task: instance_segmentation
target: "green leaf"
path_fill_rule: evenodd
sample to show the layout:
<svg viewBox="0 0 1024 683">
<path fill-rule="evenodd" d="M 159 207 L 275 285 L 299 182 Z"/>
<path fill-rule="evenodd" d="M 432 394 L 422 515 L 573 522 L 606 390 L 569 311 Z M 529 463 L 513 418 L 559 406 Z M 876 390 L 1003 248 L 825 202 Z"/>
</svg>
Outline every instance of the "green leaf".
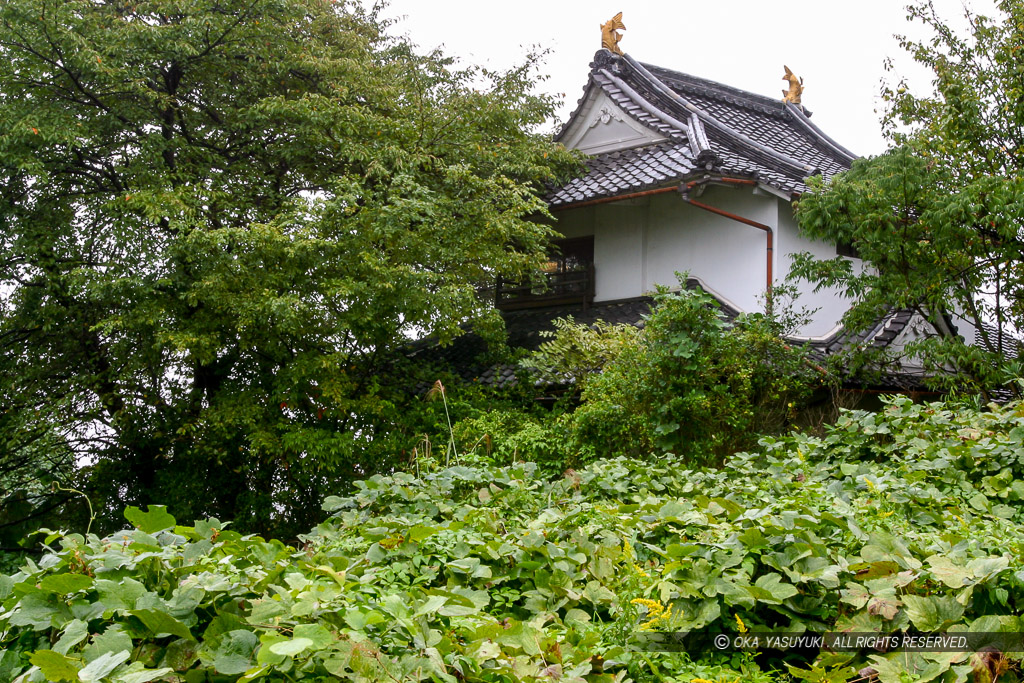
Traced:
<svg viewBox="0 0 1024 683">
<path fill-rule="evenodd" d="M 127 669 L 121 672 L 113 679 L 115 683 L 148 683 L 157 679 L 162 678 L 169 674 L 173 673 L 173 669 L 169 668 L 153 669 L 146 669 L 142 662 L 135 661 Z"/>
<path fill-rule="evenodd" d="M 940 676 L 950 668 L 950 661 L 933 661 L 925 658 L 922 652 L 898 652 L 883 656 L 879 655 L 871 655 L 869 659 L 873 668 L 877 671 L 878 680 L 882 683 L 905 683 L 910 680 L 919 683 L 926 683 Z"/>
<path fill-rule="evenodd" d="M 1005 557 L 1001 556 L 999 557 L 977 558 L 972 560 L 967 564 L 966 568 L 973 576 L 979 580 L 984 580 L 1002 572 L 1009 567 L 1009 559 Z"/>
<path fill-rule="evenodd" d="M 969 499 L 968 501 L 971 506 L 977 510 L 983 512 L 987 512 L 989 508 L 989 502 L 987 497 L 983 493 L 979 493 Z"/>
<path fill-rule="evenodd" d="M 61 654 L 66 654 L 73 647 L 84 640 L 88 637 L 88 626 L 85 621 L 78 619 L 73 619 L 65 628 L 60 638 L 53 647 L 53 650 Z"/>
<path fill-rule="evenodd" d="M 776 573 L 770 573 L 757 579 L 754 585 L 746 589 L 757 601 L 769 604 L 781 604 L 781 602 L 798 594 L 798 590 L 790 584 L 785 584 L 781 582 L 782 576 Z"/>
<path fill-rule="evenodd" d="M 244 675 L 237 680 L 237 683 L 250 683 L 266 676 L 273 669 L 268 665 L 262 665 L 257 668 L 248 670 L 245 675 Z"/>
<path fill-rule="evenodd" d="M 168 667 L 177 672 L 182 672 L 188 669 L 196 662 L 199 657 L 198 653 L 199 645 L 195 640 L 182 638 L 171 642 L 166 648 L 163 656 L 159 664 L 164 667 Z"/>
<path fill-rule="evenodd" d="M 409 529 L 408 534 L 409 541 L 418 542 L 423 540 L 439 532 L 439 529 L 431 526 L 416 525 Z"/>
<path fill-rule="evenodd" d="M 841 592 L 841 601 L 850 604 L 856 609 L 861 609 L 867 604 L 871 597 L 871 593 L 862 585 L 855 583 L 849 583 Z"/>
<path fill-rule="evenodd" d="M 86 662 L 92 662 L 108 654 L 115 654 L 133 649 L 133 643 L 131 638 L 122 628 L 120 624 L 114 624 L 108 626 L 104 632 L 93 637 L 91 643 L 82 651 Z"/>
<path fill-rule="evenodd" d="M 250 613 L 246 620 L 252 624 L 266 624 L 271 622 L 275 618 L 287 614 L 288 610 L 284 604 L 280 601 L 271 599 L 263 599 L 254 602 Z"/>
<path fill-rule="evenodd" d="M 613 603 L 616 599 L 616 595 L 606 587 L 595 581 L 590 581 L 585 585 L 582 596 L 596 606 L 600 606 Z"/>
<path fill-rule="evenodd" d="M 307 649 L 313 647 L 314 641 L 309 638 L 303 637 L 296 637 L 289 640 L 271 645 L 270 648 L 271 652 L 279 655 L 292 657 L 303 652 Z"/>
<path fill-rule="evenodd" d="M 120 609 L 129 610 L 134 608 L 138 599 L 147 594 L 148 592 L 144 584 L 130 577 L 126 577 L 118 581 L 103 579 L 96 579 L 95 586 L 99 595 L 99 600 L 107 609 Z"/>
<path fill-rule="evenodd" d="M 17 626 L 28 626 L 38 631 L 50 628 L 54 619 L 59 613 L 55 604 L 56 599 L 52 595 L 33 588 L 33 592 L 26 594 L 16 603 L 13 613 L 9 616 L 10 624 Z"/>
<path fill-rule="evenodd" d="M 10 594 L 14 585 L 13 579 L 9 576 L 0 573 L 0 600 L 6 599 Z"/>
<path fill-rule="evenodd" d="M 55 682 L 66 681 L 77 682 L 81 662 L 65 656 L 52 650 L 39 650 L 30 655 L 29 660 L 33 665 L 38 666 L 47 680 Z"/>
<path fill-rule="evenodd" d="M 328 649 L 336 640 L 333 634 L 321 624 L 316 624 L 302 624 L 296 625 L 293 631 L 294 637 L 306 639 L 312 643 L 312 647 L 317 650 Z"/>
<path fill-rule="evenodd" d="M 857 580 L 862 582 L 887 576 L 900 572 L 900 566 L 897 562 L 883 560 L 882 561 L 866 562 L 857 563 L 849 565 L 848 570 L 854 572 Z"/>
<path fill-rule="evenodd" d="M 82 574 L 53 574 L 45 577 L 40 583 L 40 588 L 45 591 L 52 592 L 64 595 L 87 589 L 93 585 L 93 578 Z"/>
<path fill-rule="evenodd" d="M 322 504 L 322 510 L 329 512 L 334 512 L 345 505 L 345 499 L 338 496 L 334 496 L 332 495 L 325 498 Z"/>
<path fill-rule="evenodd" d="M 362 631 L 368 626 L 384 622 L 386 618 L 378 612 L 365 606 L 360 606 L 347 609 L 344 616 L 344 620 L 353 630 Z"/>
<path fill-rule="evenodd" d="M 565 623 L 587 624 L 593 621 L 589 613 L 579 609 L 574 608 L 567 611 L 564 619 Z"/>
<path fill-rule="evenodd" d="M 413 616 L 416 617 L 431 614 L 438 611 L 447 602 L 447 598 L 445 596 L 437 595 L 430 595 L 424 603 L 418 606 Z"/>
<path fill-rule="evenodd" d="M 128 660 L 131 655 L 131 651 L 122 651 L 118 652 L 107 652 L 102 655 L 91 662 L 78 673 L 79 680 L 83 683 L 99 683 L 122 663 Z"/>
<path fill-rule="evenodd" d="M 245 673 L 254 663 L 256 649 L 259 644 L 259 637 L 250 631 L 240 629 L 231 631 L 221 636 L 214 652 L 209 660 L 216 671 L 221 674 L 228 675 L 237 675 Z M 205 655 L 203 661 L 208 661 Z"/>
<path fill-rule="evenodd" d="M 932 555 L 925 560 L 929 564 L 931 573 L 940 581 L 950 588 L 961 588 L 971 582 L 973 573 L 965 568 L 957 565 L 947 557 L 939 555 Z"/>
<path fill-rule="evenodd" d="M 959 621 L 964 616 L 964 607 L 958 603 L 953 596 L 927 596 L 905 595 L 901 598 L 906 607 L 910 619 L 916 628 L 924 632 L 945 630 L 951 625 Z"/>
<path fill-rule="evenodd" d="M 794 678 L 812 683 L 843 683 L 857 676 L 857 670 L 852 667 L 841 667 L 829 668 L 812 665 L 810 669 L 804 669 L 786 663 L 787 670 Z"/>
<path fill-rule="evenodd" d="M 155 637 L 161 637 L 172 635 L 187 639 L 192 637 L 191 632 L 185 624 L 175 619 L 165 612 L 153 609 L 146 609 L 142 610 L 131 610 L 130 613 L 138 618 Z"/>
<path fill-rule="evenodd" d="M 166 506 L 156 505 L 148 505 L 146 513 L 134 506 L 127 506 L 124 512 L 125 518 L 141 531 L 148 534 L 172 528 L 177 524 L 173 516 L 166 512 Z"/>
</svg>

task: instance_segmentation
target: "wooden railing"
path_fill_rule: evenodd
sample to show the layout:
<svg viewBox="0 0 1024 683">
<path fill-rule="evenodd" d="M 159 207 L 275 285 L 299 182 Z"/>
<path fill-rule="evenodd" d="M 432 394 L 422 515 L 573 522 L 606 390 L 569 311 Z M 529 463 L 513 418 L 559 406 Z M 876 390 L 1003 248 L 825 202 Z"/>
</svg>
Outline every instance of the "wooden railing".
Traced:
<svg viewBox="0 0 1024 683">
<path fill-rule="evenodd" d="M 542 282 L 511 282 L 498 278 L 495 289 L 495 304 L 498 309 L 507 310 L 565 304 L 582 304 L 586 309 L 593 300 L 595 283 L 593 263 L 589 263 L 584 269 L 562 272 L 545 273 Z"/>
</svg>

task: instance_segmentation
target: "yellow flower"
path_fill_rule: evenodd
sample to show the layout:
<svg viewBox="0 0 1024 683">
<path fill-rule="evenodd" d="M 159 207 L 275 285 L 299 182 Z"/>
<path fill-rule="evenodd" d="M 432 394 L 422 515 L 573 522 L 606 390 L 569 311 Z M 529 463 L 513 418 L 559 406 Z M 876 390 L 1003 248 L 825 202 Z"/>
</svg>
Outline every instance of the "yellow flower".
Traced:
<svg viewBox="0 0 1024 683">
<path fill-rule="evenodd" d="M 642 598 L 631 599 L 632 604 L 640 605 L 646 608 L 648 613 L 648 621 L 642 623 L 639 627 L 641 631 L 651 630 L 659 621 L 665 621 L 669 619 L 670 614 L 661 603 L 656 601 Z"/>
<path fill-rule="evenodd" d="M 737 613 L 735 619 L 737 623 L 737 627 L 740 633 L 745 633 L 749 630 L 741 618 Z"/>
<path fill-rule="evenodd" d="M 654 614 L 661 613 L 664 609 L 660 602 L 648 599 L 640 598 L 636 598 L 630 601 L 633 604 L 640 605 L 647 608 L 649 614 Z"/>
<path fill-rule="evenodd" d="M 877 491 L 877 488 L 873 482 L 864 475 L 862 478 L 870 492 L 874 492 Z"/>
<path fill-rule="evenodd" d="M 716 683 L 707 679 L 699 678 L 694 678 L 696 679 L 692 679 L 690 683 Z"/>
<path fill-rule="evenodd" d="M 648 577 L 649 575 L 642 567 L 635 563 L 633 565 L 634 570 L 640 575 L 644 577 Z"/>
</svg>

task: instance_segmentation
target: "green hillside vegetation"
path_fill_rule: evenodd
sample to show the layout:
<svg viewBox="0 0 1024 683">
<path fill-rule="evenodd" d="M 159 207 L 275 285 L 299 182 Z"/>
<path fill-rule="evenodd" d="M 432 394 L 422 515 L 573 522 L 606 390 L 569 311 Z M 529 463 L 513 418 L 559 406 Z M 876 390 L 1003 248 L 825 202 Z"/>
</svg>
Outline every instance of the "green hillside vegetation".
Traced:
<svg viewBox="0 0 1024 683">
<path fill-rule="evenodd" d="M 554 112 L 554 99 L 536 94 L 538 54 L 505 73 L 461 66 L 438 50 L 423 56 L 373 8 L 352 0 L 5 0 L 0 7 L 0 382 L 0 683 L 482 682 L 877 683 L 1014 683 L 1024 676 L 1024 403 L 988 404 L 990 398 L 1024 395 L 1017 331 L 1024 329 L 1023 204 L 1024 1 L 998 0 L 996 19 L 973 16 L 969 36 L 949 31 L 926 0 L 908 10 L 935 38 L 903 45 L 935 75 L 935 92 L 922 97 L 897 84 L 884 89 L 886 133 L 895 147 L 801 196 L 796 214 L 806 235 L 855 247 L 871 267 L 854 270 L 848 260 L 798 259 L 796 272 L 816 284 L 841 286 L 854 303 L 843 322 L 852 334 L 894 308 L 918 311 L 937 331 L 902 348 L 931 372 L 923 381 L 951 396 L 944 404 L 887 398 L 878 412 L 834 410 L 823 398 L 842 384 L 872 383 L 902 360 L 884 352 L 824 360 L 782 339 L 800 323 L 785 300 L 791 283 L 773 286 L 765 312 L 728 320 L 702 292 L 660 290 L 642 327 L 562 322 L 541 348 L 527 358 L 502 346 L 502 321 L 481 284 L 535 275 L 557 230 L 541 194 L 579 169 L 579 157 L 536 131 Z M 717 648 L 720 636 L 836 633 L 972 634 L 969 652 Z M 517 386 L 496 391 L 407 355 L 413 337 L 450 343 L 470 328 L 493 345 L 490 361 L 521 364 Z M 948 323 L 954 314 L 976 323 L 982 345 L 969 347 Z"/>
<path fill-rule="evenodd" d="M 77 518 L 75 497 L 50 492 L 49 481 L 87 492 L 99 513 L 96 527 L 114 531 L 124 506 L 163 503 L 183 518 L 222 516 L 248 531 L 293 536 L 314 524 L 322 497 L 366 474 L 390 468 L 397 453 L 377 437 L 395 431 L 415 393 L 406 390 L 399 356 L 414 333 L 450 339 L 465 321 L 501 323 L 489 300 L 478 294 L 478 283 L 500 276 L 518 280 L 540 267 L 552 232 L 539 190 L 576 168 L 575 156 L 536 130 L 553 114 L 554 99 L 536 93 L 538 54 L 525 54 L 517 67 L 501 72 L 461 65 L 438 50 L 422 55 L 408 39 L 392 37 L 381 9 L 346 0 L 6 0 L 0 3 L 0 419 L 0 483 L 6 515 L 0 515 L 0 546 L 11 546 L 7 524 Z"/>
<path fill-rule="evenodd" d="M 1024 583 L 1024 410 L 1017 406 L 983 412 L 893 398 L 882 413 L 848 412 L 820 438 L 800 434 L 763 439 L 757 451 L 730 456 L 721 469 L 689 469 L 676 457 L 600 460 L 552 481 L 539 478 L 535 463 L 518 462 L 507 467 L 419 464 L 420 476 L 402 472 L 358 481 L 349 495 L 325 500 L 329 518 L 293 546 L 239 534 L 215 519 L 180 527 L 161 507 L 125 512 L 130 528 L 103 538 L 54 532 L 46 537 L 47 553 L 0 580 L 0 679 L 7 681 L 384 681 L 688 681 L 849 680 L 870 666 L 882 681 L 1018 680 L 1020 653 L 1001 656 L 948 653 L 806 653 L 714 651 L 713 634 L 766 631 L 1020 631 Z M 688 653 L 651 651 L 650 632 L 694 632 Z"/>
</svg>

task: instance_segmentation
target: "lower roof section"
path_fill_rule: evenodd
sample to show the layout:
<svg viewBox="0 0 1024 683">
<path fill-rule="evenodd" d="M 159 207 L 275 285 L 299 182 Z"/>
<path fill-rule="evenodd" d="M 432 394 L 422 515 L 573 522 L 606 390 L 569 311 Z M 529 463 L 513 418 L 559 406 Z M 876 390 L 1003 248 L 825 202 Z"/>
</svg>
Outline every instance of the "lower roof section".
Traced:
<svg viewBox="0 0 1024 683">
<path fill-rule="evenodd" d="M 642 329 L 654 299 L 645 297 L 595 303 L 587 306 L 580 304 L 544 307 L 503 312 L 510 348 L 534 351 L 547 339 L 541 332 L 555 330 L 555 319 L 571 316 L 575 322 L 590 325 L 600 320 L 613 324 L 630 324 Z M 510 363 L 496 363 L 485 340 L 472 332 L 467 332 L 445 347 L 425 342 L 416 345 L 409 357 L 420 362 L 443 366 L 467 381 L 500 388 L 514 386 L 517 382 L 517 365 Z M 891 311 L 869 330 L 857 333 L 849 333 L 842 329 L 828 338 L 809 342 L 793 339 L 792 344 L 809 344 L 812 361 L 819 362 L 857 347 L 883 349 L 899 339 L 908 328 L 915 315 L 909 311 Z M 872 383 L 871 388 L 895 391 L 913 391 L 922 388 L 922 377 L 919 372 L 887 373 L 880 381 Z M 739 312 L 719 300 L 719 310 L 727 321 L 735 320 Z M 687 280 L 687 288 L 694 289 L 700 287 L 697 280 Z"/>
</svg>

